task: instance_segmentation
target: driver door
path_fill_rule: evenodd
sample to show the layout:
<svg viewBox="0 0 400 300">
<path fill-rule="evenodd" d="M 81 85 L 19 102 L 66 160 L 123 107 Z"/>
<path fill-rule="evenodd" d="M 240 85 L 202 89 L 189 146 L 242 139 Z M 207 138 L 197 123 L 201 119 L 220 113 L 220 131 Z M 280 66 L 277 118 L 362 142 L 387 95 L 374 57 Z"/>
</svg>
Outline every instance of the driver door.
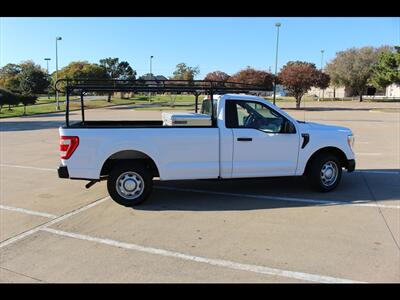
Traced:
<svg viewBox="0 0 400 300">
<path fill-rule="evenodd" d="M 227 105 L 229 105 L 230 117 L 234 120 L 230 120 L 229 124 L 233 132 L 233 160 L 232 177 L 256 177 L 279 176 L 286 176 L 295 175 L 297 163 L 299 144 L 299 135 L 296 131 L 295 126 L 285 117 L 263 103 L 251 101 L 235 100 L 227 100 Z"/>
</svg>

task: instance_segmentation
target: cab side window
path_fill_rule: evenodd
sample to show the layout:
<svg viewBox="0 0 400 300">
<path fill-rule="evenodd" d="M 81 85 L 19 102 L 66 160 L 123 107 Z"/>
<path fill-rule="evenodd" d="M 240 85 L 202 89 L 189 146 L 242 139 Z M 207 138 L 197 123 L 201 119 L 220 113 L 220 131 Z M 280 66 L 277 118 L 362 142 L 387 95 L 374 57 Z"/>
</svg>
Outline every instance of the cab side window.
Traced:
<svg viewBox="0 0 400 300">
<path fill-rule="evenodd" d="M 267 106 L 253 101 L 247 101 L 227 100 L 227 122 L 226 123 L 228 128 L 251 128 L 260 130 L 269 133 L 294 133 L 295 131 L 293 124 L 283 116 L 278 113 Z"/>
</svg>

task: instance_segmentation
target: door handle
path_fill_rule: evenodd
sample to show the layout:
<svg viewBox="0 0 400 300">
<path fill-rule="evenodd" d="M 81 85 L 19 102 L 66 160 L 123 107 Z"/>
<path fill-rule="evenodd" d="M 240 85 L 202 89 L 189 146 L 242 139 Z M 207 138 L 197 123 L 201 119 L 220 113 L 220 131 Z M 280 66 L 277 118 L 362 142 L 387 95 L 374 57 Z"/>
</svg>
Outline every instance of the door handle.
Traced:
<svg viewBox="0 0 400 300">
<path fill-rule="evenodd" d="M 241 138 L 237 138 L 237 141 L 252 141 L 252 138 L 242 137 Z"/>
</svg>

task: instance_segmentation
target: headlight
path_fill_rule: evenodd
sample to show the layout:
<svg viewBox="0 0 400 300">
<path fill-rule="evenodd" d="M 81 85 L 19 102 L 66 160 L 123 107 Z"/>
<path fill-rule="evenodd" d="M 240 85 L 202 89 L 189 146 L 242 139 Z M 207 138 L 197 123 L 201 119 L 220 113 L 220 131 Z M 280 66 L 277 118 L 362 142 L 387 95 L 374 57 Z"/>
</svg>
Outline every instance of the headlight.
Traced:
<svg viewBox="0 0 400 300">
<path fill-rule="evenodd" d="M 353 150 L 355 139 L 353 135 L 348 135 L 347 140 L 348 143 L 351 149 Z"/>
</svg>

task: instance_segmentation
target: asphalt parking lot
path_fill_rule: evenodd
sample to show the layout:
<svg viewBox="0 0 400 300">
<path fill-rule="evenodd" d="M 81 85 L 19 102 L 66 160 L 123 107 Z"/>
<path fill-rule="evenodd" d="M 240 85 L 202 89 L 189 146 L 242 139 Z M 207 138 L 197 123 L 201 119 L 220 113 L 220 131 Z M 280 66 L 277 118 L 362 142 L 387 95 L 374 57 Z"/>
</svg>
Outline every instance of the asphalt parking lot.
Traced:
<svg viewBox="0 0 400 300">
<path fill-rule="evenodd" d="M 58 127 L 65 121 L 62 113 L 0 120 L 0 282 L 400 282 L 400 113 L 386 108 L 400 108 L 399 103 L 355 103 L 310 103 L 306 112 L 287 109 L 296 119 L 346 126 L 352 128 L 356 138 L 355 146 L 357 171 L 349 174 L 344 173 L 341 185 L 333 192 L 323 194 L 312 192 L 302 178 L 213 181 L 208 180 L 156 182 L 154 192 L 147 202 L 135 209 L 123 207 L 113 202 L 108 196 L 105 182 L 98 183 L 88 190 L 84 188 L 86 182 L 58 179 L 56 169 L 59 164 Z M 160 113 L 152 111 L 136 111 L 122 106 L 88 111 L 88 117 L 101 118 L 105 116 L 147 118 Z"/>
</svg>

